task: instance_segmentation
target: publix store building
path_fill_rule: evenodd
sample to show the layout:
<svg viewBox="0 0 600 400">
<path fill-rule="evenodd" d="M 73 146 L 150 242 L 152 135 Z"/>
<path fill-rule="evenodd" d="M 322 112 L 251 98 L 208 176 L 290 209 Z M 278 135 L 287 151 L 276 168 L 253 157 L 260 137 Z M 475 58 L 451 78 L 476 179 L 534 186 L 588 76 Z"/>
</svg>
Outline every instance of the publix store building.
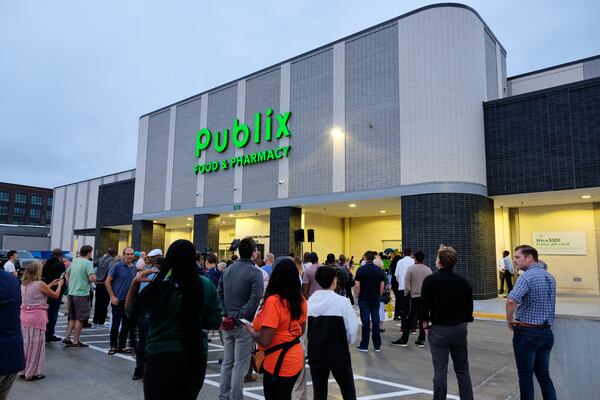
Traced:
<svg viewBox="0 0 600 400">
<path fill-rule="evenodd" d="M 164 248 L 179 237 L 192 240 L 200 251 L 211 249 L 225 256 L 233 240 L 253 235 L 263 251 L 279 255 L 314 250 L 323 258 L 329 252 L 360 258 L 364 251 L 406 247 L 426 252 L 426 264 L 434 267 L 436 250 L 441 243 L 452 245 L 460 252 L 457 270 L 471 281 L 477 299 L 497 296 L 496 261 L 503 250 L 525 242 L 536 246 L 558 281 L 559 292 L 599 295 L 600 215 L 600 56 L 582 60 L 506 79 L 506 50 L 475 10 L 459 4 L 441 4 L 422 8 L 140 117 L 137 170 L 103 181 L 107 177 L 55 188 L 55 202 L 64 201 L 63 212 L 73 221 L 61 223 L 53 214 L 52 245 L 73 249 L 85 242 L 94 243 L 99 255 L 109 246 L 122 248 L 130 241 L 136 249 Z M 87 217 L 77 225 L 78 213 Z"/>
</svg>

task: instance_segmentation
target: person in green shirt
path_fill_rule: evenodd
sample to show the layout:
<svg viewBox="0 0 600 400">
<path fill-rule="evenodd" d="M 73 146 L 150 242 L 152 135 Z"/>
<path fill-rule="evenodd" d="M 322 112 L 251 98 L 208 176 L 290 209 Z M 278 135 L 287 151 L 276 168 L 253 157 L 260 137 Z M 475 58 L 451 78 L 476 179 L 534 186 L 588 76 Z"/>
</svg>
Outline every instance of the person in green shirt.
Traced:
<svg viewBox="0 0 600 400">
<path fill-rule="evenodd" d="M 90 314 L 90 306 L 89 297 L 90 283 L 95 281 L 96 277 L 94 273 L 92 262 L 87 259 L 92 254 L 93 246 L 83 245 L 79 252 L 79 256 L 71 264 L 66 272 L 66 276 L 68 288 L 68 300 L 69 322 L 63 342 L 67 347 L 87 347 L 87 344 L 80 342 L 79 339 L 84 322 L 88 321 Z M 74 330 L 74 337 L 72 342 L 70 339 L 70 335 Z"/>
<path fill-rule="evenodd" d="M 147 277 L 157 269 L 150 269 L 138 272 L 127 295 L 125 307 L 131 318 L 136 320 L 149 314 L 149 328 L 146 347 L 146 365 L 144 371 L 144 399 L 195 399 L 202 388 L 206 372 L 208 343 L 205 330 L 218 329 L 222 319 L 222 309 L 214 285 L 206 278 L 196 273 L 196 249 L 190 241 L 181 239 L 174 242 L 168 249 L 163 264 L 153 280 Z M 142 282 L 150 282 L 140 293 L 139 288 Z"/>
</svg>

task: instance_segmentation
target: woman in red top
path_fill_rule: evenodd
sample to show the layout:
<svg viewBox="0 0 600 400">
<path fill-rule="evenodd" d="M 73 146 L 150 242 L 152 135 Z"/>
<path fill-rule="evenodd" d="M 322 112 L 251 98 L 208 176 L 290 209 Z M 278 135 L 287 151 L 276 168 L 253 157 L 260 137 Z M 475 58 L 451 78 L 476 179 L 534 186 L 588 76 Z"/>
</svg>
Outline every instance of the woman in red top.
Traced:
<svg viewBox="0 0 600 400">
<path fill-rule="evenodd" d="M 291 394 L 295 383 L 304 367 L 304 351 L 299 341 L 304 332 L 307 315 L 307 304 L 301 292 L 301 287 L 296 266 L 291 258 L 287 257 L 276 260 L 260 309 L 252 325 L 247 324 L 246 328 L 261 350 L 267 354 L 263 363 L 264 374 L 263 379 L 264 392 L 266 400 L 291 400 Z M 275 348 L 279 350 L 269 352 Z"/>
</svg>

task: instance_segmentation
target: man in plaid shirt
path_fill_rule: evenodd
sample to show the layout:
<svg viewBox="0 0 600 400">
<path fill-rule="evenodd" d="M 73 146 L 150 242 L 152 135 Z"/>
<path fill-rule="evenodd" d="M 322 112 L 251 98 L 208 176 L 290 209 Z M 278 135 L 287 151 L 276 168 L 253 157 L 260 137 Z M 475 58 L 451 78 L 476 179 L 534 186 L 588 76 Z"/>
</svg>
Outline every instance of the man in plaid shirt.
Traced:
<svg viewBox="0 0 600 400">
<path fill-rule="evenodd" d="M 549 374 L 549 366 L 550 354 L 554 341 L 551 327 L 554 322 L 555 313 L 556 283 L 554 277 L 547 272 L 538 260 L 538 253 L 536 249 L 527 245 L 522 245 L 515 248 L 514 263 L 518 269 L 524 271 L 508 296 L 506 307 L 506 318 L 508 327 L 514 332 L 513 339 L 513 346 L 518 372 L 521 400 L 534 399 L 533 372 L 536 376 L 544 399 L 556 400 L 556 392 Z"/>
</svg>

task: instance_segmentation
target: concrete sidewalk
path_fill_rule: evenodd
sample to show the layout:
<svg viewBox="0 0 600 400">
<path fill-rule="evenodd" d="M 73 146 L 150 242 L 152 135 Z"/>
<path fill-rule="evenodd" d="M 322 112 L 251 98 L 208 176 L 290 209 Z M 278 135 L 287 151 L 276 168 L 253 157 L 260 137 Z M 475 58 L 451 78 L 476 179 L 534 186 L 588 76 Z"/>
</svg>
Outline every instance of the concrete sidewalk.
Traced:
<svg viewBox="0 0 600 400">
<path fill-rule="evenodd" d="M 582 296 L 562 295 L 558 294 L 556 301 L 556 315 L 575 316 L 596 318 L 600 317 L 600 296 Z M 485 320 L 490 320 L 505 321 L 505 309 L 506 299 L 501 296 L 497 298 L 486 300 L 478 300 L 474 301 L 474 315 L 476 319 Z"/>
</svg>

